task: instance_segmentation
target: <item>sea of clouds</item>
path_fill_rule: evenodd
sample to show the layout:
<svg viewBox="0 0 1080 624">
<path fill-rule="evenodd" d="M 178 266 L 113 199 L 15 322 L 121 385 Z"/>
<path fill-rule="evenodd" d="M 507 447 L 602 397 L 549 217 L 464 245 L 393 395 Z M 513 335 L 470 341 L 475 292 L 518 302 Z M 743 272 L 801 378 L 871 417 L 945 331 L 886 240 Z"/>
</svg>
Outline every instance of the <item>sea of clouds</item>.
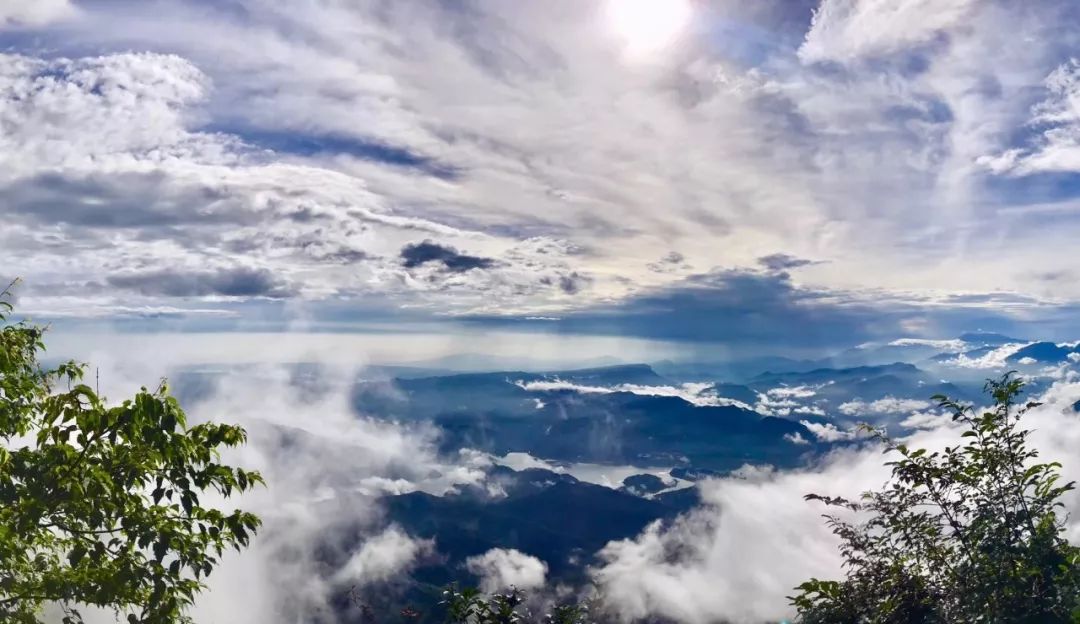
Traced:
<svg viewBox="0 0 1080 624">
<path fill-rule="evenodd" d="M 192 613 L 197 622 L 280 623 L 297 621 L 334 621 L 331 606 L 350 591 L 389 584 L 438 552 L 439 543 L 412 536 L 383 518 L 379 496 L 419 490 L 442 495 L 464 485 L 484 485 L 484 469 L 493 458 L 471 451 L 448 457 L 436 451 L 437 432 L 422 424 L 383 421 L 357 414 L 350 403 L 350 386 L 363 369 L 335 364 L 312 365 L 303 376 L 290 366 L 266 365 L 219 369 L 199 397 L 185 405 L 192 421 L 215 420 L 241 424 L 249 432 L 249 444 L 226 454 L 226 461 L 262 471 L 269 485 L 237 499 L 217 502 L 228 508 L 239 506 L 261 515 L 265 524 L 247 551 L 226 555 Z M 821 519 L 822 507 L 802 500 L 810 492 L 852 496 L 880 486 L 889 478 L 879 449 L 871 444 L 834 451 L 809 468 L 792 471 L 747 468 L 730 477 L 701 483 L 702 505 L 670 524 L 653 524 L 635 538 L 607 544 L 590 574 L 603 606 L 622 620 L 659 616 L 693 624 L 722 620 L 743 623 L 774 621 L 792 615 L 786 598 L 797 584 L 810 577 L 833 578 L 841 574 L 837 542 Z M 1073 450 L 1080 444 L 1080 416 L 1071 406 L 1080 396 L 1078 374 L 1065 371 L 1024 421 L 1044 459 L 1062 461 L 1066 479 L 1080 478 L 1080 465 Z M 528 553 L 495 548 L 464 563 L 488 592 L 510 584 L 542 593 L 548 566 Z M 151 363 L 150 359 L 108 360 L 101 361 L 101 389 L 115 400 L 176 370 L 177 363 Z M 934 449 L 957 442 L 960 433 L 948 418 L 928 410 L 910 424 L 919 427 L 907 443 Z M 1071 523 L 1071 538 L 1080 540 L 1080 524 Z M 1076 495 L 1065 501 L 1071 511 L 1080 507 Z M 102 613 L 99 621 L 112 621 L 112 614 Z"/>
</svg>

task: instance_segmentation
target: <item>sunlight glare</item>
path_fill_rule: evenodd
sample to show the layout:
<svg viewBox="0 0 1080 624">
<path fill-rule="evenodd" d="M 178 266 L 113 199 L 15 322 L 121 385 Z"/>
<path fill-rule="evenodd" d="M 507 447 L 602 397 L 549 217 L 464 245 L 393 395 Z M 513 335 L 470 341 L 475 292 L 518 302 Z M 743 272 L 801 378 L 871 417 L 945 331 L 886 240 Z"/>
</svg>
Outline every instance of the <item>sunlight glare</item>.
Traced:
<svg viewBox="0 0 1080 624">
<path fill-rule="evenodd" d="M 657 52 L 674 42 L 689 20 L 692 12 L 689 0 L 608 0 L 607 15 L 612 31 L 623 40 L 628 54 L 636 57 Z"/>
</svg>

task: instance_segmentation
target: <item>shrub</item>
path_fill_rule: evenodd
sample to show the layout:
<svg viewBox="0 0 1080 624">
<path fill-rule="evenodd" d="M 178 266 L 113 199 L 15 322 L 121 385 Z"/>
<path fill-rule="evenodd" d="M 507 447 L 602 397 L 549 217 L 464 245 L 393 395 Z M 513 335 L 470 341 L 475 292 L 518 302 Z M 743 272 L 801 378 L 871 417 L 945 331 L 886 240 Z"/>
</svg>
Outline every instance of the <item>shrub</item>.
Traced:
<svg viewBox="0 0 1080 624">
<path fill-rule="evenodd" d="M 938 452 L 910 448 L 891 439 L 880 430 L 871 432 L 896 459 L 890 462 L 892 480 L 880 491 L 864 493 L 859 501 L 811 494 L 805 498 L 854 512 L 865 519 L 857 523 L 826 514 L 826 520 L 840 540 L 847 575 L 843 581 L 808 580 L 791 600 L 804 623 L 999 622 L 1080 622 L 1080 549 L 1065 541 L 1061 497 L 1075 485 L 1061 482 L 1058 463 L 1037 463 L 1038 452 L 1028 445 L 1029 431 L 1020 428 L 1020 419 L 1038 403 L 1017 404 L 1024 383 L 1011 373 L 985 385 L 994 405 L 983 413 L 942 396 L 934 397 L 964 430 L 961 444 Z"/>
</svg>

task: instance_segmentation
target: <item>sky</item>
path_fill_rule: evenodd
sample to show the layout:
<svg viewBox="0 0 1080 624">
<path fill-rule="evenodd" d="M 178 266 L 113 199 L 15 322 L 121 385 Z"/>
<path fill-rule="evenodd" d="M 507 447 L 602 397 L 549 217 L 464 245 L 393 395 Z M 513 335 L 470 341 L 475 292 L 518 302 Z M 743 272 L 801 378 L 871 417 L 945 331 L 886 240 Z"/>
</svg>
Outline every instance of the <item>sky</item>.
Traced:
<svg viewBox="0 0 1080 624">
<path fill-rule="evenodd" d="M 64 332 L 332 332 L 376 337 L 426 333 L 454 337 L 462 350 L 483 348 L 476 336 L 512 335 L 523 346 L 539 334 L 569 347 L 582 337 L 667 345 L 722 345 L 739 352 L 821 352 L 888 337 L 946 338 L 977 329 L 1072 340 L 1080 312 L 1075 243 L 1080 232 L 1080 63 L 1080 10 L 1067 1 L 884 0 L 621 0 L 522 2 L 448 0 L 427 2 L 278 0 L 0 2 L 0 278 L 20 277 L 19 310 Z M 441 355 L 442 348 L 409 350 L 405 360 Z M 611 345 L 586 350 L 589 358 L 612 354 Z"/>
</svg>

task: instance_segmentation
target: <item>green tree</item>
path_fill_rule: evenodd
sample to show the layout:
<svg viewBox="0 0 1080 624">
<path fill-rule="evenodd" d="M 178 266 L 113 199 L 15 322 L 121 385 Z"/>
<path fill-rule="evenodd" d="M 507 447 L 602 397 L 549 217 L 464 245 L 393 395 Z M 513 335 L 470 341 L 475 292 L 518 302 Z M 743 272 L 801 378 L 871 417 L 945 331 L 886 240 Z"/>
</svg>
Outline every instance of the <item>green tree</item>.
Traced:
<svg viewBox="0 0 1080 624">
<path fill-rule="evenodd" d="M 792 601 L 803 623 L 830 623 L 985 622 L 1020 623 L 1080 622 L 1080 549 L 1065 540 L 1061 497 L 1075 485 L 1060 482 L 1058 463 L 1037 463 L 1038 452 L 1028 445 L 1029 431 L 1019 428 L 1020 418 L 1038 403 L 1017 403 L 1024 383 L 1011 373 L 986 384 L 994 405 L 983 413 L 942 396 L 934 397 L 963 429 L 963 443 L 940 452 L 912 449 L 872 430 L 895 460 L 888 462 L 893 476 L 883 490 L 865 493 L 858 501 L 812 494 L 805 497 L 860 514 L 857 524 L 828 514 L 826 520 L 840 540 L 847 576 L 843 581 L 811 580 L 800 585 Z"/>
<path fill-rule="evenodd" d="M 541 618 L 534 618 L 531 612 L 526 608 L 525 593 L 514 587 L 510 587 L 507 591 L 486 596 L 475 588 L 460 589 L 452 585 L 444 591 L 444 599 L 441 604 L 446 608 L 446 624 L 529 624 L 534 622 L 545 624 L 589 624 L 588 609 L 585 605 L 573 603 L 555 605 Z"/>
<path fill-rule="evenodd" d="M 163 383 L 153 392 L 143 389 L 133 398 L 111 408 L 95 390 L 82 382 L 84 366 L 71 362 L 47 369 L 37 361 L 44 348 L 42 327 L 9 320 L 12 311 L 10 286 L 0 294 L 0 622 L 37 623 L 45 603 L 56 603 L 65 611 L 64 622 L 80 622 L 79 604 L 109 608 L 128 622 L 169 623 L 189 621 L 184 614 L 225 549 L 245 547 L 259 525 L 258 517 L 242 511 L 223 512 L 200 504 L 200 494 L 212 490 L 226 497 L 263 482 L 260 474 L 220 464 L 218 449 L 245 443 L 245 433 L 240 427 L 208 423 L 188 427 L 182 409 Z"/>
</svg>

